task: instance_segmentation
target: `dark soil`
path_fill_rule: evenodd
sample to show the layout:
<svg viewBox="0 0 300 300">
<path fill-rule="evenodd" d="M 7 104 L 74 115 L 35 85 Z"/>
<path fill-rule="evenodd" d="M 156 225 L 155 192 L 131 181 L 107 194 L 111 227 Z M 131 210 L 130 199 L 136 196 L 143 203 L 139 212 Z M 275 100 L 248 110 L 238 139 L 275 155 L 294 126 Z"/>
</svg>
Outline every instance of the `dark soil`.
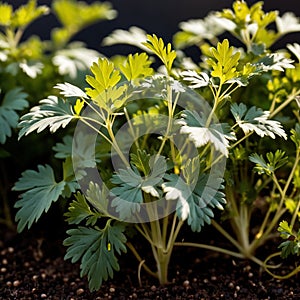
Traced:
<svg viewBox="0 0 300 300">
<path fill-rule="evenodd" d="M 166 286 L 159 286 L 157 282 L 153 280 L 142 270 L 142 286 L 139 285 L 137 272 L 138 264 L 134 257 L 129 252 L 119 259 L 121 271 L 115 273 L 114 278 L 104 283 L 100 291 L 91 293 L 88 289 L 87 279 L 79 276 L 80 271 L 79 264 L 73 264 L 69 261 L 64 261 L 65 248 L 61 246 L 62 240 L 52 236 L 47 238 L 29 232 L 15 235 L 7 231 L 0 239 L 0 299 L 6 300 L 19 299 L 55 299 L 60 300 L 83 299 L 87 300 L 108 299 L 252 299 L 300 299 L 300 289 L 299 280 L 296 276 L 284 281 L 276 280 L 266 273 L 261 271 L 258 266 L 252 263 L 227 256 L 206 251 L 200 249 L 176 248 L 173 255 L 169 274 L 170 284 Z M 281 273 L 290 271 L 289 267 Z"/>
</svg>

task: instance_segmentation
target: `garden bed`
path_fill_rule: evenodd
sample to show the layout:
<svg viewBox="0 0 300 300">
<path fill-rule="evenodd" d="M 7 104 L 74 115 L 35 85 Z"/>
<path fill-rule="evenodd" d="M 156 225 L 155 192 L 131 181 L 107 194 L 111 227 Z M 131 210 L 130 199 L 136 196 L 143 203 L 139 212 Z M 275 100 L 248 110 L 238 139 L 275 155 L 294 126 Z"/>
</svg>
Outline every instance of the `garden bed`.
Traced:
<svg viewBox="0 0 300 300">
<path fill-rule="evenodd" d="M 98 292 L 89 292 L 87 279 L 79 276 L 80 269 L 78 264 L 73 264 L 69 261 L 64 261 L 65 248 L 61 246 L 62 241 L 52 236 L 30 232 L 17 235 L 7 232 L 5 237 L 0 239 L 0 260 L 1 264 L 0 283 L 0 299 L 6 300 L 19 299 L 94 299 L 227 299 L 300 299 L 300 285 L 297 277 L 282 281 L 274 279 L 265 272 L 261 272 L 258 266 L 242 260 L 200 249 L 182 248 L 176 248 L 170 265 L 169 279 L 171 283 L 167 286 L 160 287 L 156 281 L 151 279 L 142 269 L 141 276 L 142 287 L 139 284 L 137 271 L 138 264 L 130 252 L 125 259 L 120 260 L 121 271 L 116 273 L 114 279 L 106 281 Z M 283 274 L 289 270 L 282 270 Z"/>
</svg>

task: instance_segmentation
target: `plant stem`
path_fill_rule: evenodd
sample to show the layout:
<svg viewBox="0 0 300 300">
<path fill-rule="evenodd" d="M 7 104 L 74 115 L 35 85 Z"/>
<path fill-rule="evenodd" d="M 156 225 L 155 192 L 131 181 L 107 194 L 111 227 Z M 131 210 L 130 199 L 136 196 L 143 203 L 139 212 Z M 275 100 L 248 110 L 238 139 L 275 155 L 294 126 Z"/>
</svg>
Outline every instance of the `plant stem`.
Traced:
<svg viewBox="0 0 300 300">
<path fill-rule="evenodd" d="M 144 262 L 144 261 L 140 256 L 134 246 L 129 242 L 126 243 L 126 244 L 129 249 L 130 249 L 133 254 L 137 259 L 140 263 L 143 262 L 142 266 L 148 274 L 156 278 L 157 278 L 157 273 L 153 272 Z"/>
<path fill-rule="evenodd" d="M 274 117 L 277 114 L 291 102 L 295 99 L 296 96 L 300 94 L 300 90 L 296 90 L 298 91 L 293 91 L 289 97 L 279 106 L 273 111 L 271 112 L 269 117 L 270 119 Z"/>
</svg>

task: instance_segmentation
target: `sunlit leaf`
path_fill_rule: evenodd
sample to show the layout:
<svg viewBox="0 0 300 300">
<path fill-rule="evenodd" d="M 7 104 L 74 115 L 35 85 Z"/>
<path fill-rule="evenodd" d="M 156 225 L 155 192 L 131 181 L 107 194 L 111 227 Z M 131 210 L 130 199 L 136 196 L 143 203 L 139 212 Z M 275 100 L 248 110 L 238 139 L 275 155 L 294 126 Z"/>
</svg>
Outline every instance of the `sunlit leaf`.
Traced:
<svg viewBox="0 0 300 300">
<path fill-rule="evenodd" d="M 7 26 L 11 24 L 11 21 L 13 13 L 13 9 L 12 5 L 10 5 L 6 3 L 1 3 L 0 6 L 0 25 L 3 26 Z"/>
<path fill-rule="evenodd" d="M 275 139 L 276 135 L 285 139 L 287 139 L 287 136 L 280 122 L 274 120 L 270 120 L 269 117 L 270 113 L 267 111 L 263 111 L 259 108 L 253 106 L 249 109 L 247 109 L 246 105 L 242 103 L 239 104 L 235 103 L 231 105 L 231 111 L 238 125 L 244 132 L 246 134 L 253 131 L 258 135 L 262 137 L 267 136 L 271 137 L 271 138 Z"/>
<path fill-rule="evenodd" d="M 54 96 L 49 96 L 48 98 L 40 101 L 40 105 L 32 108 L 29 113 L 22 116 L 19 126 L 21 129 L 19 133 L 19 138 L 30 133 L 34 131 L 40 132 L 44 130 L 48 127 L 51 133 L 56 132 L 60 127 L 64 128 L 70 123 L 74 116 L 71 105 L 63 100 Z"/>
<path fill-rule="evenodd" d="M 189 71 L 182 71 L 180 75 L 184 78 L 182 79 L 188 82 L 189 82 L 189 87 L 193 88 L 194 89 L 203 87 L 207 86 L 211 83 L 210 80 L 209 76 L 204 72 L 198 73 L 197 72 L 192 70 L 187 70 Z"/>
<path fill-rule="evenodd" d="M 133 55 L 130 54 L 124 64 L 120 65 L 120 69 L 128 81 L 130 81 L 135 80 L 135 79 L 149 76 L 153 74 L 153 69 L 149 67 L 152 62 L 149 59 L 148 55 L 145 53 L 138 54 Z"/>
<path fill-rule="evenodd" d="M 217 48 L 212 47 L 210 50 L 213 57 L 207 59 L 207 64 L 213 68 L 211 75 L 220 79 L 220 81 L 222 84 L 238 75 L 237 71 L 237 67 L 239 62 L 240 56 L 240 52 L 234 52 L 234 46 L 229 47 L 229 43 L 226 38 L 222 43 L 218 42 Z"/>
<path fill-rule="evenodd" d="M 41 16 L 49 13 L 49 8 L 46 6 L 36 6 L 36 0 L 29 0 L 27 4 L 20 6 L 14 13 L 12 20 L 12 25 L 16 27 L 24 27 L 28 25 Z"/>
<path fill-rule="evenodd" d="M 54 86 L 54 88 L 56 88 L 60 90 L 61 92 L 59 93 L 66 97 L 75 97 L 84 98 L 88 98 L 85 92 L 84 92 L 79 88 L 76 86 L 66 82 L 64 83 L 59 83 Z"/>
<path fill-rule="evenodd" d="M 172 47 L 170 43 L 169 42 L 166 46 L 164 43 L 162 39 L 163 38 L 159 38 L 154 34 L 152 35 L 147 35 L 147 41 L 142 44 L 144 45 L 158 56 L 166 67 L 169 72 L 170 72 L 174 61 L 176 57 L 176 52 L 170 47 Z"/>
<path fill-rule="evenodd" d="M 178 122 L 181 126 L 180 132 L 184 134 L 188 134 L 190 140 L 194 142 L 196 147 L 200 147 L 205 145 L 211 143 L 217 151 L 219 151 L 227 157 L 229 153 L 228 150 L 230 140 L 234 140 L 236 139 L 234 134 L 231 130 L 228 124 L 211 124 L 207 127 L 206 123 L 207 119 L 204 115 L 200 115 L 196 112 L 185 110 L 182 115 L 182 119 Z"/>
</svg>

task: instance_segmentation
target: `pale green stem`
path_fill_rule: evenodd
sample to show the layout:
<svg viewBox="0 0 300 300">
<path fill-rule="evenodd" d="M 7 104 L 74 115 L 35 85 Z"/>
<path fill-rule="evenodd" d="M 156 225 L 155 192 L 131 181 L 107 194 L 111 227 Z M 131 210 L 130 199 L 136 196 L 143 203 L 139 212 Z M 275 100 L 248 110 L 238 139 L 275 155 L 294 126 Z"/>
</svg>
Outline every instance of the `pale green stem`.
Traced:
<svg viewBox="0 0 300 300">
<path fill-rule="evenodd" d="M 237 241 L 229 235 L 230 234 L 226 232 L 215 220 L 211 220 L 211 224 L 225 237 L 242 253 L 243 253 L 243 249 L 238 242 L 239 241 Z"/>
<path fill-rule="evenodd" d="M 171 251 L 171 249 L 173 249 L 174 244 L 177 237 L 179 233 L 181 228 L 184 223 L 181 219 L 178 223 L 176 229 L 175 228 L 177 217 L 174 213 L 174 217 L 171 231 L 166 251 Z"/>
<path fill-rule="evenodd" d="M 108 133 L 111 139 L 112 145 L 125 165 L 125 166 L 129 167 L 130 165 L 119 146 L 115 138 L 115 136 L 112 129 L 112 125 L 109 123 L 108 123 L 106 128 L 107 128 Z"/>
<path fill-rule="evenodd" d="M 230 84 L 228 88 L 223 92 L 219 98 L 219 101 L 224 100 L 222 99 L 226 96 L 229 96 L 231 94 L 236 90 L 242 86 L 238 85 L 230 91 L 230 93 L 228 92 L 230 89 L 234 84 L 233 82 L 232 84 Z"/>
<path fill-rule="evenodd" d="M 289 96 L 285 101 L 272 112 L 271 112 L 269 117 L 270 119 L 274 117 L 277 114 L 290 103 L 294 100 L 296 96 L 300 94 L 300 90 L 298 90 L 296 91 Z"/>
<path fill-rule="evenodd" d="M 291 228 L 293 228 L 295 223 L 297 219 L 300 208 L 300 197 L 298 197 L 299 199 L 295 210 L 292 217 L 290 225 L 291 225 Z"/>
<path fill-rule="evenodd" d="M 84 118 L 86 117 L 78 116 L 78 120 L 79 119 L 86 125 L 92 129 L 96 132 L 112 145 L 112 141 L 104 134 L 91 124 Z"/>
<path fill-rule="evenodd" d="M 129 124 L 129 129 L 131 133 L 132 138 L 133 137 L 135 145 L 136 145 L 137 149 L 140 149 L 139 143 L 137 138 L 135 137 L 135 133 L 133 128 L 132 123 L 130 119 L 126 108 L 124 106 L 124 112 L 127 120 L 128 126 Z"/>
<path fill-rule="evenodd" d="M 105 120 L 105 116 L 104 116 L 103 112 L 99 106 L 98 106 L 101 111 L 101 113 L 86 99 L 85 98 L 81 98 L 87 106 L 89 106 L 91 110 L 93 110 L 100 118 L 101 119 L 104 121 Z M 105 126 L 105 124 L 101 123 L 99 124 L 104 124 L 101 126 Z M 94 118 L 93 120 L 95 121 Z"/>
<path fill-rule="evenodd" d="M 135 225 L 135 227 L 146 240 L 151 244 L 153 244 L 153 242 L 148 232 L 149 230 L 148 231 L 144 224 L 141 229 L 138 225 Z M 141 224 L 143 224 L 142 222 Z"/>
<path fill-rule="evenodd" d="M 158 151 L 157 156 L 158 158 L 161 153 L 162 152 L 166 142 L 169 138 L 169 134 L 171 130 L 172 126 L 173 117 L 172 113 L 173 109 L 172 102 L 172 90 L 169 85 L 168 88 L 168 102 L 167 100 L 168 106 L 168 120 L 167 129 L 165 134 L 162 140 L 162 142 Z"/>
<path fill-rule="evenodd" d="M 131 251 L 140 263 L 143 261 L 144 261 L 139 254 L 133 245 L 129 242 L 126 243 L 127 246 Z M 144 262 L 142 265 L 142 266 L 145 270 L 147 273 L 156 278 L 157 278 L 157 273 L 153 272 Z"/>
</svg>

